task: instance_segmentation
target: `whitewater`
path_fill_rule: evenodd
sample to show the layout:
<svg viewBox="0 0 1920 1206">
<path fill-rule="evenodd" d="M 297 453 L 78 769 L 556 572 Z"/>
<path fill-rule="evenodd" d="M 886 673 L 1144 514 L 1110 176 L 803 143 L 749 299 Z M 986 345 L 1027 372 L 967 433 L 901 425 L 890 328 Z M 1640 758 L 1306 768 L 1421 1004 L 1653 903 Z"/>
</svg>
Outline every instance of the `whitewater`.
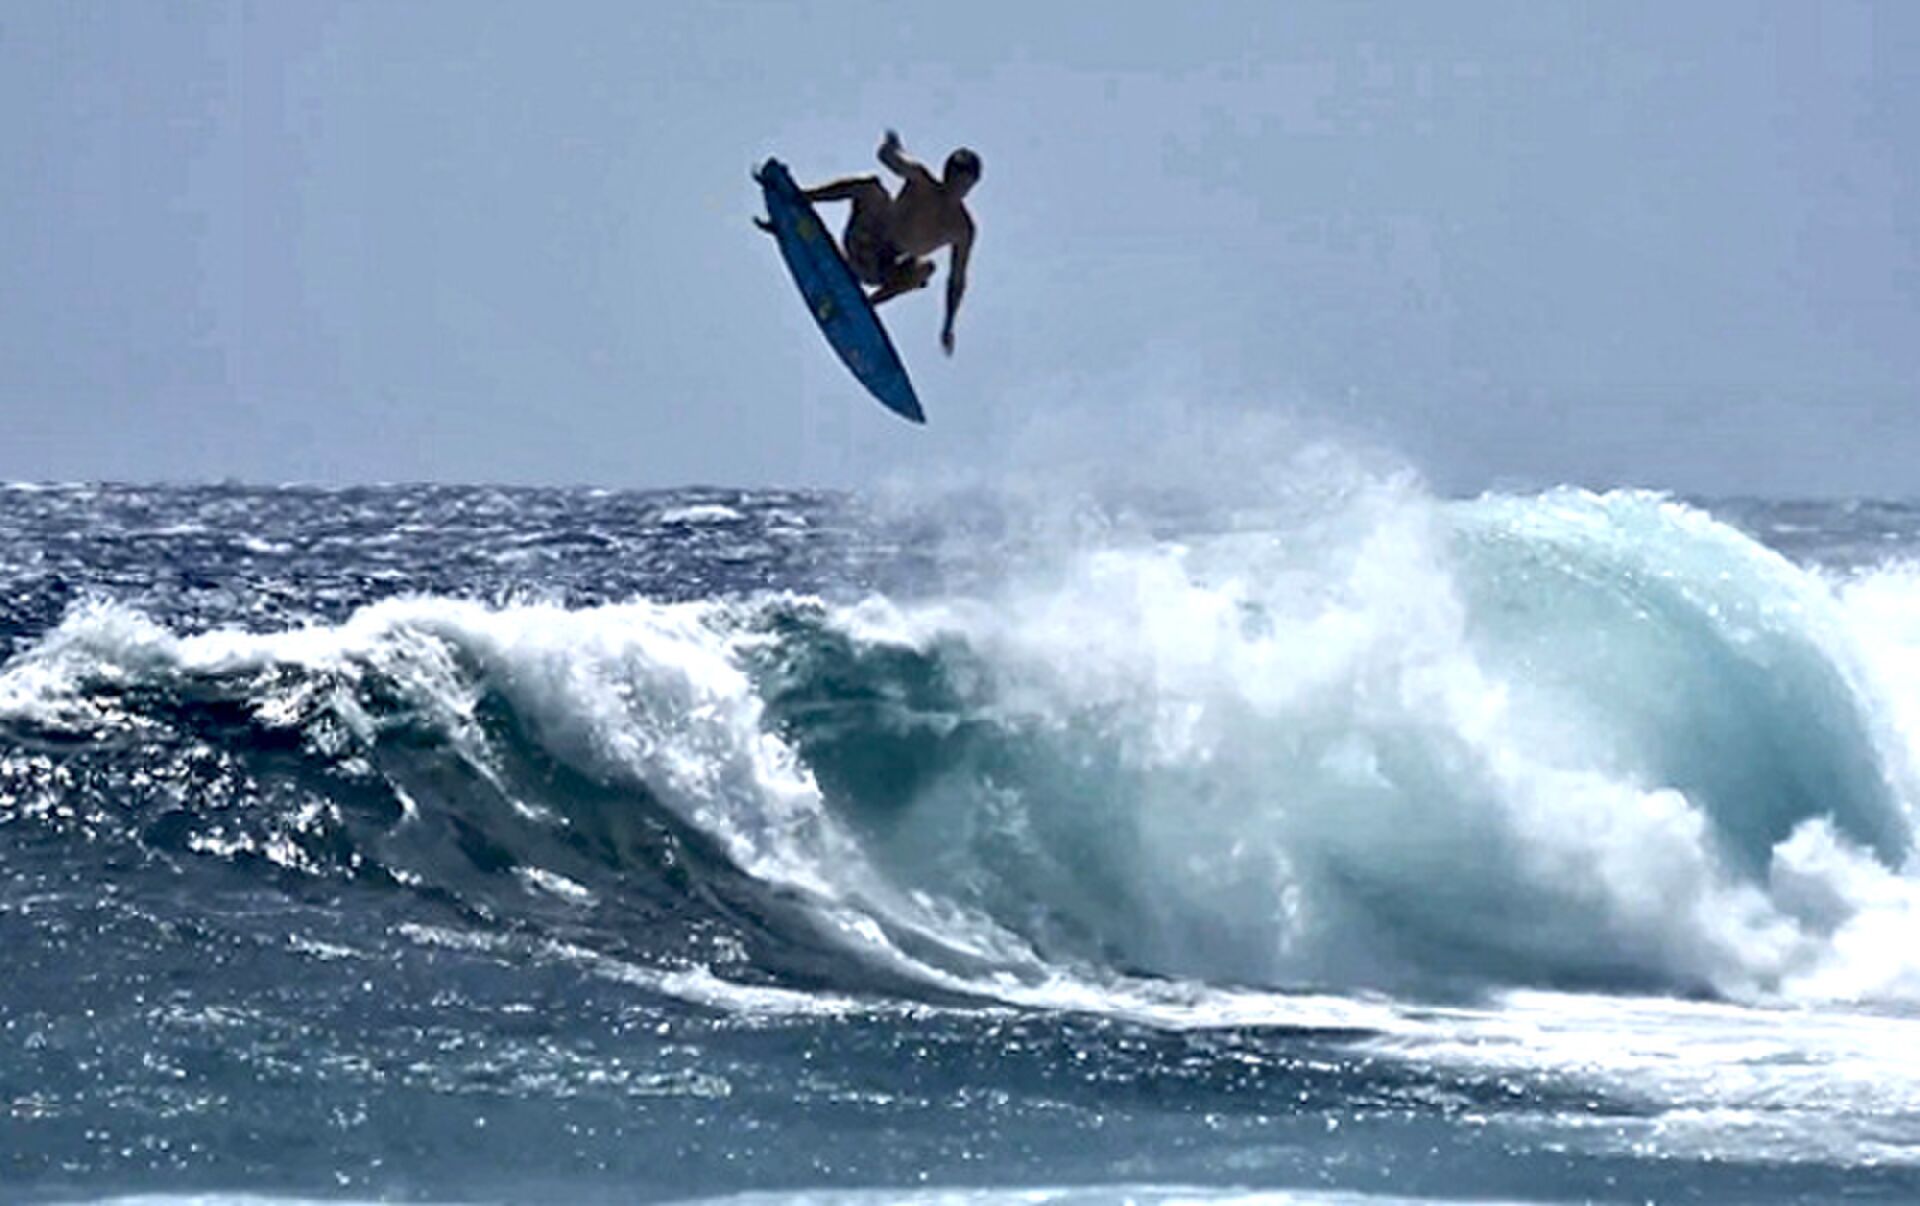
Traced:
<svg viewBox="0 0 1920 1206">
<path fill-rule="evenodd" d="M 683 1200 L 841 1202 L 1920 1201 L 1920 508 L 1898 502 L 1711 499 L 1568 488 L 1445 499 L 1406 473 L 1296 462 L 1249 490 L 927 488 L 905 495 L 790 491 L 0 486 L 0 1196 L 10 1200 Z"/>
</svg>

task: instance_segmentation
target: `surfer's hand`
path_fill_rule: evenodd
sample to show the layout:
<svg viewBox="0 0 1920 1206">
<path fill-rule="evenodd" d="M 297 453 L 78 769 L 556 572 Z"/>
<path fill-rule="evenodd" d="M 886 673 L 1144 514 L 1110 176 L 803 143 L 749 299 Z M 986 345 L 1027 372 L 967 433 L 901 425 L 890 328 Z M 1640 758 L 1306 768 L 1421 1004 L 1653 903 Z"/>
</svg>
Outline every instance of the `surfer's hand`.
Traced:
<svg viewBox="0 0 1920 1206">
<path fill-rule="evenodd" d="M 940 340 L 943 349 L 947 355 L 951 356 L 954 352 L 955 340 L 954 334 L 951 328 L 942 329 Z"/>
<path fill-rule="evenodd" d="M 883 156 L 889 152 L 898 150 L 901 144 L 900 137 L 894 129 L 887 129 L 879 152 Z"/>
</svg>

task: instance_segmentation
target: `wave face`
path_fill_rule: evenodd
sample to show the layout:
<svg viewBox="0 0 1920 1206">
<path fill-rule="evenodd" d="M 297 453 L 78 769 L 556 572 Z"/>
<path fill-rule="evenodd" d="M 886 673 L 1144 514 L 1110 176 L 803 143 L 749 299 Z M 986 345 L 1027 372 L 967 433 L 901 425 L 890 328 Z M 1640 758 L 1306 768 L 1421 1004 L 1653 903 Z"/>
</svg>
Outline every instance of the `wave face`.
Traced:
<svg viewBox="0 0 1920 1206">
<path fill-rule="evenodd" d="M 1460 993 L 1495 987 L 1597 988 L 1754 996 L 1906 991 L 1913 961 L 1863 939 L 1909 905 L 1912 782 L 1897 693 L 1877 672 L 1876 630 L 1833 584 L 1700 511 L 1650 495 L 1562 493 L 1439 504 L 1388 482 L 1316 515 L 1171 538 L 1139 534 L 1028 552 L 988 587 L 896 597 L 782 593 L 582 606 L 411 596 L 352 606 L 341 620 L 276 631 L 176 633 L 127 603 L 87 602 L 17 653 L 0 676 L 1 784 L 13 818 L 119 846 L 132 859 L 192 858 L 411 892 L 473 920 L 525 927 L 654 967 L 700 967 L 742 984 L 1030 998 L 1044 984 L 1182 981 L 1233 988 Z M 658 511 L 662 525 L 708 529 L 746 522 L 722 502 L 682 502 Z"/>
<path fill-rule="evenodd" d="M 0 1162 L 8 1192 L 31 1198 L 230 1192 L 292 1199 L 623 1200 L 780 1194 L 1103 1199 L 1282 1191 L 1317 1200 L 1913 1200 L 1920 1195 L 1920 972 L 1913 820 L 1920 692 L 1920 511 L 1892 506 L 1715 503 L 1572 491 L 1441 501 L 1388 474 L 1292 472 L 1270 498 L 979 493 L 916 503 L 788 493 L 48 488 L 0 491 Z"/>
</svg>

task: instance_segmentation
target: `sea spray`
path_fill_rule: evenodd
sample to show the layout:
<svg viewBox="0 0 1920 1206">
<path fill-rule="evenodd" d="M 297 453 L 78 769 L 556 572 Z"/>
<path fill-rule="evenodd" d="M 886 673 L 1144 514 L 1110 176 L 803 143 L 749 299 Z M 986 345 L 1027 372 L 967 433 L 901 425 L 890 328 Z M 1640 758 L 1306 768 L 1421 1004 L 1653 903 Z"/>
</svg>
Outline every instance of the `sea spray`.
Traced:
<svg viewBox="0 0 1920 1206">
<path fill-rule="evenodd" d="M 1530 983 L 1766 994 L 1800 983 L 1827 957 L 1828 927 L 1766 894 L 1774 849 L 1811 824 L 1830 825 L 1847 848 L 1897 867 L 1909 842 L 1900 755 L 1886 748 L 1823 582 L 1701 514 L 1654 497 L 1568 494 L 1443 505 L 1401 490 L 1339 513 L 1340 540 L 1312 527 L 1075 551 L 984 598 L 849 611 L 842 623 L 871 652 L 843 651 L 835 673 L 905 705 L 863 736 L 867 766 L 912 766 L 908 774 L 847 779 L 853 806 L 887 818 L 872 829 L 896 878 L 941 888 L 1063 957 L 1212 982 L 1442 989 Z M 788 730 L 804 756 L 834 759 L 845 744 L 796 714 Z"/>
</svg>

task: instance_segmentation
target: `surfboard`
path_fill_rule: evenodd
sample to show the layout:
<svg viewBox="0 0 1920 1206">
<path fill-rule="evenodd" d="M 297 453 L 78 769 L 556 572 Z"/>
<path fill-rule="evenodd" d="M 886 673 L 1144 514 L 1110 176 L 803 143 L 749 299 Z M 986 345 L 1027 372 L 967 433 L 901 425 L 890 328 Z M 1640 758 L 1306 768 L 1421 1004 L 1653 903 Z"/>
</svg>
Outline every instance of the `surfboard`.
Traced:
<svg viewBox="0 0 1920 1206">
<path fill-rule="evenodd" d="M 753 174 L 764 194 L 768 217 L 763 225 L 776 238 L 782 257 L 821 331 L 847 368 L 883 406 L 913 423 L 925 423 L 925 417 L 911 381 L 888 334 L 824 224 L 781 162 L 771 158 Z"/>
</svg>

